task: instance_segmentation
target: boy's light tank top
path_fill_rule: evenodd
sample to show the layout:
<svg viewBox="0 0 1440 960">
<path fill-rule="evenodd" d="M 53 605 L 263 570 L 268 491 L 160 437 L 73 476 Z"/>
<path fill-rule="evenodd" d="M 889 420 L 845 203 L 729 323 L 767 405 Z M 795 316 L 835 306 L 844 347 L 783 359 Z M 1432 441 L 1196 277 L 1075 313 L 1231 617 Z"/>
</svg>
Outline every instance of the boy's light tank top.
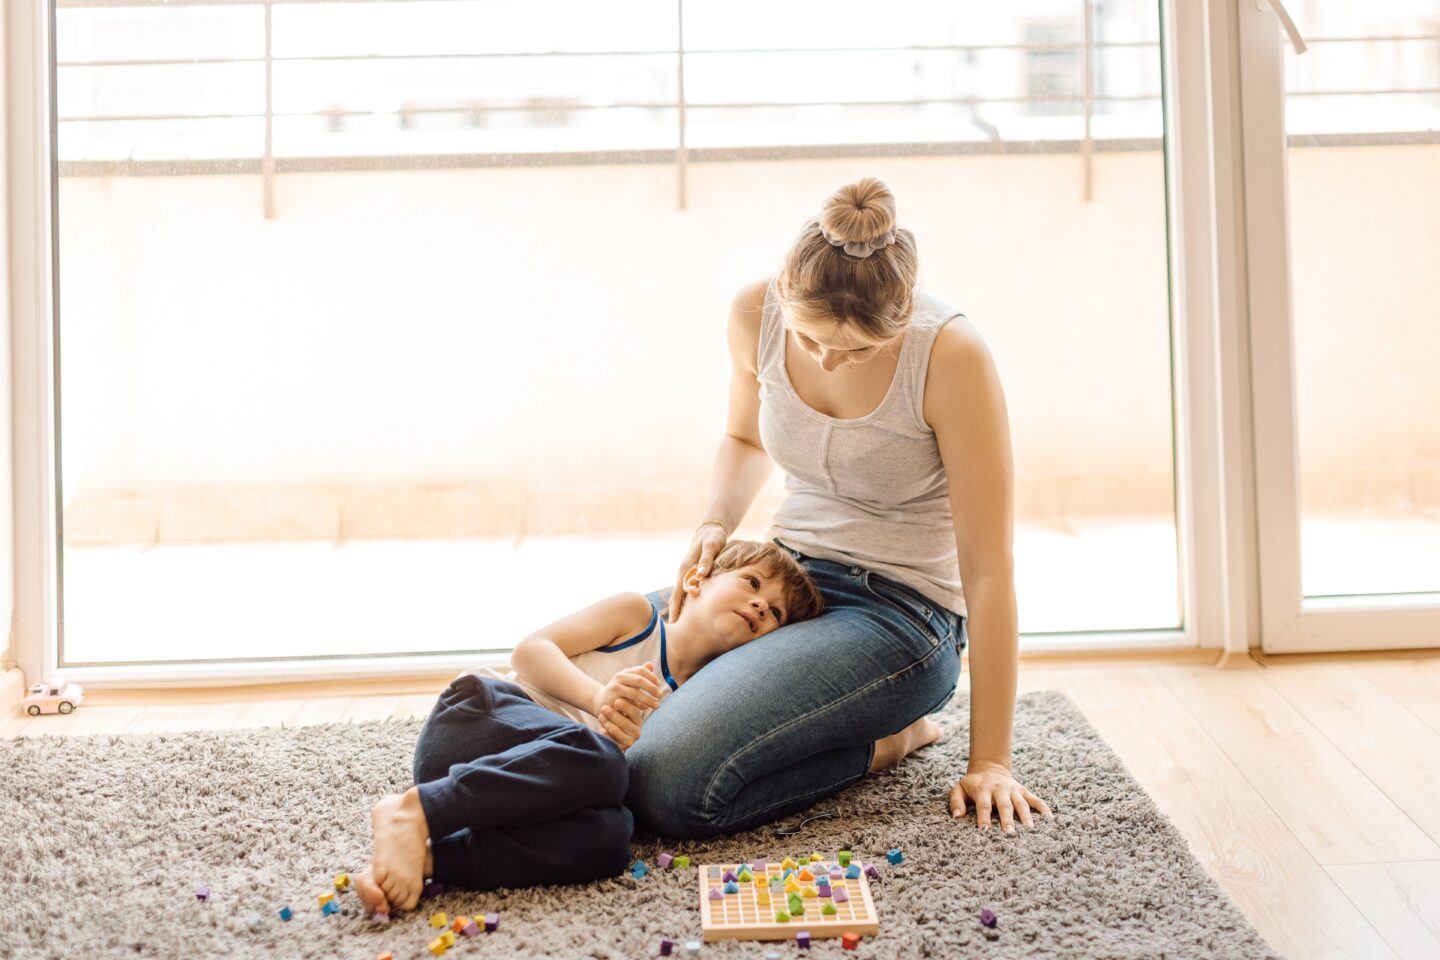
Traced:
<svg viewBox="0 0 1440 960">
<path fill-rule="evenodd" d="M 661 678 L 660 702 L 678 687 L 668 668 L 664 622 L 659 619 L 658 610 L 653 610 L 647 627 L 633 637 L 570 658 L 572 663 L 583 672 L 601 684 L 607 683 L 617 673 L 626 668 L 652 662 Z M 598 732 L 604 732 L 599 719 L 590 713 L 543 692 L 512 670 L 504 671 L 489 667 L 479 667 L 466 672 L 479 676 L 486 676 L 516 684 L 534 701 L 552 711 L 581 723 Z M 642 722 L 653 710 L 642 712 Z"/>
<path fill-rule="evenodd" d="M 860 566 L 912 588 L 943 608 L 966 614 L 945 472 L 934 432 L 923 420 L 923 398 L 931 348 L 942 326 L 961 313 L 916 287 L 913 314 L 905 330 L 896 370 L 887 394 L 870 414 L 856 419 L 836 419 L 813 409 L 798 396 L 784 366 L 788 339 L 772 282 L 765 295 L 757 356 L 760 438 L 767 453 L 785 472 L 786 497 L 772 521 L 770 536 L 809 556 Z"/>
</svg>

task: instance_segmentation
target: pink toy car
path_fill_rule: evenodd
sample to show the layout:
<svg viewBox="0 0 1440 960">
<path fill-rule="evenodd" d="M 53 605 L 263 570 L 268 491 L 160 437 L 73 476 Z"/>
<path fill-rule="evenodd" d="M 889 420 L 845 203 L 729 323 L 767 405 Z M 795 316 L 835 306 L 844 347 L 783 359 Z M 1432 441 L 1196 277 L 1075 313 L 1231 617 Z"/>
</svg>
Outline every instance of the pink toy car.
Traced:
<svg viewBox="0 0 1440 960">
<path fill-rule="evenodd" d="M 31 716 L 37 716 L 43 713 L 51 713 L 70 714 L 83 700 L 83 689 L 79 684 L 68 682 L 57 676 L 53 676 L 45 682 L 32 685 L 21 705 L 23 711 Z"/>
</svg>

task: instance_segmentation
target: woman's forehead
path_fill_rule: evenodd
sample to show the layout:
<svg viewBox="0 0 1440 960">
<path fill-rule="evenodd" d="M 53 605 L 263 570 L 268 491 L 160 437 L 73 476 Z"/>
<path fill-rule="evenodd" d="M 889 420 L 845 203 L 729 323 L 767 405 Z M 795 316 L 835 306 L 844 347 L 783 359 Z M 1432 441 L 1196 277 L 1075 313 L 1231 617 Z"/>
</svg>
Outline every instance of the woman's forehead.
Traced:
<svg viewBox="0 0 1440 960">
<path fill-rule="evenodd" d="M 877 345 L 877 341 L 866 338 L 850 325 L 841 325 L 834 321 L 807 323 L 787 318 L 786 323 L 791 329 L 826 347 L 842 350 L 861 349 Z"/>
</svg>

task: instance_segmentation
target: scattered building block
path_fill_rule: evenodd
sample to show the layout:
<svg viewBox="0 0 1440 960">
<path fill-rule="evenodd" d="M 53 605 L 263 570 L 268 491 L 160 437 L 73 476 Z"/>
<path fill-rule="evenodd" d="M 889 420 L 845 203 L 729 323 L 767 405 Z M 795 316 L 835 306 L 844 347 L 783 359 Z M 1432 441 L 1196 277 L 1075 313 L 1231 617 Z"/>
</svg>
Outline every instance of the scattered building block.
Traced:
<svg viewBox="0 0 1440 960">
<path fill-rule="evenodd" d="M 661 853 L 657 859 L 658 866 L 663 869 L 668 869 L 672 866 L 674 859 L 670 853 Z"/>
<path fill-rule="evenodd" d="M 697 940 L 686 941 L 685 948 L 685 955 L 688 957 L 695 957 L 699 956 L 701 949 L 701 943 Z"/>
<path fill-rule="evenodd" d="M 201 885 L 196 888 L 195 894 L 198 901 L 207 903 L 210 898 L 210 890 L 208 885 Z"/>
<path fill-rule="evenodd" d="M 683 869 L 689 866 L 690 858 L 686 855 L 682 855 L 674 858 L 673 863 L 674 867 L 678 869 Z"/>
<path fill-rule="evenodd" d="M 429 919 L 430 924 L 433 928 L 440 929 L 445 928 L 448 924 L 447 915 L 443 912 L 434 912 Z"/>
<path fill-rule="evenodd" d="M 388 912 L 382 911 L 377 911 L 372 917 L 372 926 L 384 926 L 390 923 L 391 918 Z"/>
<path fill-rule="evenodd" d="M 841 850 L 838 854 L 838 862 L 841 867 L 848 867 L 852 859 L 853 855 L 852 851 L 846 850 Z"/>
<path fill-rule="evenodd" d="M 861 938 L 858 933 L 847 932 L 842 935 L 842 947 L 846 950 L 857 950 Z"/>
<path fill-rule="evenodd" d="M 352 882 L 349 873 L 342 872 L 336 875 L 334 879 L 334 885 L 337 890 L 342 892 L 350 888 Z"/>
<path fill-rule="evenodd" d="M 318 905 L 322 908 L 334 900 L 334 893 L 328 891 L 317 896 Z"/>
<path fill-rule="evenodd" d="M 899 847 L 895 847 L 890 849 L 887 853 L 887 859 L 891 865 L 898 865 L 903 862 L 903 855 Z"/>
<path fill-rule="evenodd" d="M 801 949 L 810 949 L 811 945 L 811 934 L 807 931 L 799 931 L 796 935 L 797 946 Z"/>
<path fill-rule="evenodd" d="M 659 952 L 661 956 L 671 956 L 674 948 L 674 942 L 666 938 L 662 938 L 660 942 Z"/>
<path fill-rule="evenodd" d="M 251 914 L 247 919 L 247 925 L 252 929 L 258 928 L 262 922 L 259 914 Z"/>
<path fill-rule="evenodd" d="M 442 938 L 437 937 L 429 943 L 428 948 L 431 953 L 436 956 L 443 955 L 449 947 Z"/>
<path fill-rule="evenodd" d="M 338 904 L 332 900 L 325 903 L 321 910 L 323 915 L 328 916 L 339 912 L 339 908 Z"/>
<path fill-rule="evenodd" d="M 997 920 L 996 915 L 988 909 L 982 909 L 980 916 L 981 922 L 984 926 L 991 928 L 995 927 Z"/>
<path fill-rule="evenodd" d="M 475 920 L 471 919 L 469 923 L 460 931 L 465 937 L 477 937 L 481 929 Z"/>
<path fill-rule="evenodd" d="M 877 867 L 873 863 L 866 866 L 864 872 L 865 876 L 872 879 L 879 879 L 880 875 Z"/>
<path fill-rule="evenodd" d="M 631 871 L 633 878 L 640 879 L 648 875 L 649 869 L 643 860 L 637 860 L 632 866 Z"/>
<path fill-rule="evenodd" d="M 284 905 L 278 912 L 279 917 L 284 921 L 288 921 L 292 919 L 294 914 L 292 908 L 288 905 Z"/>
<path fill-rule="evenodd" d="M 450 929 L 458 934 L 463 931 L 465 927 L 471 922 L 470 918 L 462 915 L 454 918 L 450 925 Z"/>
<path fill-rule="evenodd" d="M 484 925 L 486 933 L 491 933 L 497 931 L 500 923 L 500 918 L 498 913 L 488 913 L 485 917 L 485 921 Z"/>
</svg>

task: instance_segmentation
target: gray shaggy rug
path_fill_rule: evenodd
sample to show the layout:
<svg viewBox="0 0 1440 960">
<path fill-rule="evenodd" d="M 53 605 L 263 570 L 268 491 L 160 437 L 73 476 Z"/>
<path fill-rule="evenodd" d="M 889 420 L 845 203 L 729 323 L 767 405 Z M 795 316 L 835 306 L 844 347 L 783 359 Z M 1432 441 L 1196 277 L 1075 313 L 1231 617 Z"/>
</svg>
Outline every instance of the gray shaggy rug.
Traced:
<svg viewBox="0 0 1440 960">
<path fill-rule="evenodd" d="M 339 914 L 322 917 L 315 900 L 339 871 L 357 872 L 369 862 L 369 808 L 381 795 L 405 789 L 419 720 L 147 736 L 39 737 L 0 742 L 0 954 L 7 958 L 244 958 L 248 960 L 371 958 L 390 950 L 396 960 L 430 957 L 428 914 L 501 915 L 499 931 L 459 940 L 446 957 L 642 958 L 656 956 L 661 938 L 700 938 L 694 867 L 581 885 L 477 893 L 448 889 L 384 929 L 371 929 L 353 892 L 338 894 Z M 1049 802 L 1057 818 L 1011 836 L 947 818 L 943 797 L 964 766 L 969 699 L 959 692 L 939 718 L 946 733 L 941 743 L 815 807 L 836 816 L 809 822 L 794 836 L 776 835 L 802 818 L 709 842 L 665 842 L 641 833 L 633 850 L 651 866 L 664 850 L 707 862 L 850 850 L 882 872 L 872 884 L 882 931 L 848 954 L 837 940 L 817 940 L 811 955 L 841 957 L 1263 958 L 1276 956 L 1190 854 L 1183 839 L 1063 693 L 1042 691 L 1020 697 L 1013 738 L 1017 777 Z M 703 945 L 702 957 L 800 956 L 794 944 L 723 941 Z M 883 852 L 901 846 L 905 863 L 890 867 Z M 982 908 L 999 918 L 992 930 L 979 922 Z M 208 904 L 194 896 L 201 882 L 212 891 Z M 296 913 L 288 924 L 276 912 L 287 903 Z"/>
</svg>

